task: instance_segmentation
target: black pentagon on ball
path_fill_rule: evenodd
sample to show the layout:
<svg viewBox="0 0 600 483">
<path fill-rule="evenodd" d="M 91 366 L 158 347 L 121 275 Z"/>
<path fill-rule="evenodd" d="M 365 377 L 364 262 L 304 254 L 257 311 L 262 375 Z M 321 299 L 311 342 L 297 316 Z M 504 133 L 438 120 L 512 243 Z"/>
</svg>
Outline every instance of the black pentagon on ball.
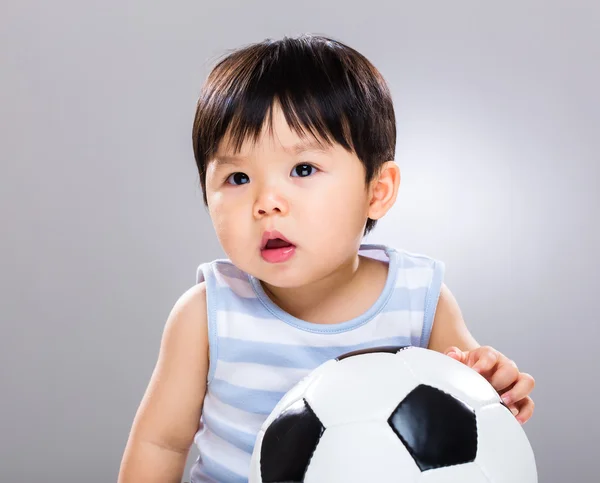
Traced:
<svg viewBox="0 0 600 483">
<path fill-rule="evenodd" d="M 381 346 L 379 347 L 372 347 L 348 352 L 337 357 L 336 360 L 339 361 L 352 357 L 366 354 L 379 353 L 397 353 L 412 346 Z"/>
<path fill-rule="evenodd" d="M 477 453 L 477 428 L 475 411 L 465 403 L 446 393 L 433 387 L 422 384 L 418 386 L 407 395 L 394 411 L 388 420 L 389 424 L 402 441 L 418 466 L 423 471 L 436 468 L 468 463 L 474 461 Z"/>
<path fill-rule="evenodd" d="M 287 482 L 291 483 L 302 482 L 310 461 L 318 443 L 324 432 L 324 427 L 305 399 L 298 401 L 283 411 L 269 426 L 265 432 L 262 443 L 260 461 L 262 479 L 263 483 Z"/>
</svg>

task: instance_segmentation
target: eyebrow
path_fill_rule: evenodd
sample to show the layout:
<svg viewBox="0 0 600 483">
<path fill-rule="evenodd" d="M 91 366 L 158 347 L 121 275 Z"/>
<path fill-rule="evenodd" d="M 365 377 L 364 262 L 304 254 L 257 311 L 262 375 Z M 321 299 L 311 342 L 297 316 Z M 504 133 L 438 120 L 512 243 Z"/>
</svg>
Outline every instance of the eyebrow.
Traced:
<svg viewBox="0 0 600 483">
<path fill-rule="evenodd" d="M 305 152 L 311 151 L 314 152 L 327 153 L 327 147 L 323 143 L 316 141 L 301 141 L 289 147 L 282 148 L 291 155 L 297 156 Z M 230 165 L 238 165 L 248 160 L 246 157 L 238 155 L 226 155 L 216 154 L 213 159 L 218 167 Z"/>
</svg>

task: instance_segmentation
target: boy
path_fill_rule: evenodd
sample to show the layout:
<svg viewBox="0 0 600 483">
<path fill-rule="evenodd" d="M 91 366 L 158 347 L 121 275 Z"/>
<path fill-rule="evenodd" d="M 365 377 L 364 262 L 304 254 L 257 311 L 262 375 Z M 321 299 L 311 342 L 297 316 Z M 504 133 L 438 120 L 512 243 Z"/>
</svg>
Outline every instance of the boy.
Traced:
<svg viewBox="0 0 600 483">
<path fill-rule="evenodd" d="M 490 347 L 481 347 L 468 332 L 459 308 L 449 289 L 443 283 L 443 264 L 428 257 L 377 245 L 361 245 L 361 240 L 395 203 L 400 181 L 399 169 L 394 160 L 396 133 L 394 113 L 389 89 L 377 69 L 363 56 L 346 45 L 324 37 L 304 36 L 260 43 L 232 52 L 210 73 L 199 99 L 193 131 L 194 151 L 204 197 L 219 240 L 229 258 L 200 265 L 195 285 L 176 302 L 166 324 L 157 364 L 134 421 L 121 466 L 119 483 L 180 482 L 191 442 L 196 442 L 200 455 L 192 470 L 191 482 L 246 482 L 254 440 L 262 422 L 285 392 L 320 363 L 354 349 L 387 345 L 418 345 L 447 354 L 479 371 L 497 390 L 522 424 L 533 413 L 533 377 L 520 372 L 512 361 Z"/>
</svg>

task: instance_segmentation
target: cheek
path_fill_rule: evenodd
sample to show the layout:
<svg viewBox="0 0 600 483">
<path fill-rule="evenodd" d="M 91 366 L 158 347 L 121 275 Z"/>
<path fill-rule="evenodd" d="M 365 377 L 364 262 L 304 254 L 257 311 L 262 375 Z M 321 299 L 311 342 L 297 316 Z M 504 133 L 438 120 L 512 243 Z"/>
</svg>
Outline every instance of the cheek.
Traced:
<svg viewBox="0 0 600 483">
<path fill-rule="evenodd" d="M 318 204 L 318 212 L 327 215 L 323 218 L 331 222 L 348 224 L 363 223 L 362 218 L 366 216 L 368 210 L 367 195 L 362 184 L 348 182 L 329 190 L 324 198 L 315 200 Z"/>
<path fill-rule="evenodd" d="M 358 237 L 362 237 L 364 225 L 367 219 L 368 207 L 367 196 L 363 189 L 363 185 L 353 185 L 347 184 L 342 187 L 338 186 L 333 187 L 324 194 L 319 196 L 306 197 L 301 203 L 303 215 L 302 225 L 307 227 L 313 235 L 317 237 L 320 243 L 340 245 L 341 240 L 345 240 L 353 247 Z"/>
<path fill-rule="evenodd" d="M 227 243 L 232 236 L 232 228 L 236 225 L 232 219 L 231 209 L 227 207 L 225 203 L 220 202 L 219 197 L 214 197 L 209 203 L 209 214 L 218 238 L 222 244 Z"/>
<path fill-rule="evenodd" d="M 243 246 L 248 237 L 252 232 L 252 219 L 248 215 L 248 210 L 244 206 L 229 199 L 214 197 L 209 204 L 209 213 L 217 236 L 225 251 L 234 251 L 239 248 L 240 244 Z"/>
</svg>

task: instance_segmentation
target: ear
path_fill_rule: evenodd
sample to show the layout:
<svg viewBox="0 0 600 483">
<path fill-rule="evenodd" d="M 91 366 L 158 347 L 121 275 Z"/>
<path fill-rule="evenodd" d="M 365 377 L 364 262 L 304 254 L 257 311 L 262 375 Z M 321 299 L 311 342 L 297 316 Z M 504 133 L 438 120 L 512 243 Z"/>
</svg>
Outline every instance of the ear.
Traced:
<svg viewBox="0 0 600 483">
<path fill-rule="evenodd" d="M 397 196 L 401 178 L 399 166 L 393 161 L 388 161 L 382 165 L 377 176 L 371 181 L 369 191 L 369 203 L 368 218 L 375 220 L 382 218 L 395 203 Z"/>
</svg>

